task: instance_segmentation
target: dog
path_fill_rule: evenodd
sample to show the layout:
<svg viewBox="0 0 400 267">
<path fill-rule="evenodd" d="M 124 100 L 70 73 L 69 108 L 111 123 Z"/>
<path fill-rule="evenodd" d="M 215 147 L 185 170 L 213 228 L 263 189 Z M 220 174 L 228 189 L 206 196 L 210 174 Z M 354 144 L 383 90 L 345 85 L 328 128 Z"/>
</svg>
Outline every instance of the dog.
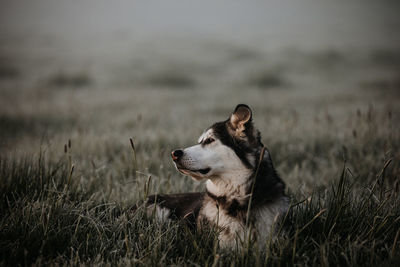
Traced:
<svg viewBox="0 0 400 267">
<path fill-rule="evenodd" d="M 289 199 L 285 192 L 285 184 L 275 170 L 270 154 L 261 141 L 261 134 L 253 125 L 251 108 L 244 104 L 239 104 L 228 119 L 214 124 L 210 127 L 200 136 L 196 145 L 186 148 L 172 151 L 171 156 L 177 170 L 183 174 L 189 176 L 198 181 L 206 180 L 206 188 L 205 192 L 158 195 L 149 196 L 147 202 L 149 209 L 155 211 L 157 218 L 163 220 L 174 219 L 183 220 L 189 222 L 199 229 L 206 225 L 216 226 L 218 230 L 218 239 L 221 247 L 233 247 L 243 244 L 244 240 L 258 240 L 265 243 L 274 233 L 273 228 L 286 213 L 289 207 Z"/>
</svg>

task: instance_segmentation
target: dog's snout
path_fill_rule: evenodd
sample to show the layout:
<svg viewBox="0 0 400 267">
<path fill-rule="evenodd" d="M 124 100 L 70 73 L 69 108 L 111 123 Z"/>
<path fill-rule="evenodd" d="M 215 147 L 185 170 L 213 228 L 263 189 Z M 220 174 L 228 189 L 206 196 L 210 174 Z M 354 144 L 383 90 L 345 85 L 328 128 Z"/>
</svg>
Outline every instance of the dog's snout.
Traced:
<svg viewBox="0 0 400 267">
<path fill-rule="evenodd" d="M 171 156 L 174 161 L 179 160 L 179 157 L 180 159 L 183 155 L 183 151 L 179 149 L 177 150 L 172 151 Z"/>
</svg>

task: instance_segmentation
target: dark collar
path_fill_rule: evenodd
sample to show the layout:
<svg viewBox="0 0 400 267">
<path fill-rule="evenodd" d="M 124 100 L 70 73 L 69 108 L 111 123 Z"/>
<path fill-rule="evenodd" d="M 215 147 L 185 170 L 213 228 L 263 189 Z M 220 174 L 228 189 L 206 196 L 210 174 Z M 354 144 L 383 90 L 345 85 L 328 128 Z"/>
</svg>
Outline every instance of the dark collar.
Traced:
<svg viewBox="0 0 400 267">
<path fill-rule="evenodd" d="M 218 206 L 219 207 L 226 210 L 228 214 L 232 215 L 236 215 L 238 212 L 242 212 L 247 210 L 248 206 L 248 202 L 246 200 L 246 204 L 242 205 L 239 203 L 237 199 L 234 199 L 230 201 L 227 200 L 226 196 L 217 196 L 206 190 L 206 194 L 212 199 L 215 201 Z"/>
<path fill-rule="evenodd" d="M 217 196 L 213 194 L 207 190 L 206 189 L 206 194 L 216 202 L 218 202 L 216 203 L 223 206 L 227 204 L 226 196 Z"/>
</svg>

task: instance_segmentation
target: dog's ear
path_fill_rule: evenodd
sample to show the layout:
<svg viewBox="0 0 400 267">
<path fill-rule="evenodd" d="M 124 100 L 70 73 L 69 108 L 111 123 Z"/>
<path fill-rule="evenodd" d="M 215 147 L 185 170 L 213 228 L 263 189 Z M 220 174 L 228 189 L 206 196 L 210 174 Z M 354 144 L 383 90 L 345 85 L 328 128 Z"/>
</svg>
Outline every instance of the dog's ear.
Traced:
<svg viewBox="0 0 400 267">
<path fill-rule="evenodd" d="M 252 112 L 250 108 L 247 105 L 243 104 L 239 104 L 235 109 L 230 118 L 230 124 L 235 131 L 241 135 L 243 135 L 240 133 L 243 133 L 246 128 L 246 124 L 252 121 Z"/>
</svg>

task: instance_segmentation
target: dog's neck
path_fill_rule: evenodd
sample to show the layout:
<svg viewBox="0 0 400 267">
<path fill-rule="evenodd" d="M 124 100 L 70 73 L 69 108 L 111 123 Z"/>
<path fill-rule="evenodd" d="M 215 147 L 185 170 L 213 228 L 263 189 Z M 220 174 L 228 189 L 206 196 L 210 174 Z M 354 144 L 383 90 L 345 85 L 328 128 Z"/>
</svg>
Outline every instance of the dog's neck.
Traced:
<svg viewBox="0 0 400 267">
<path fill-rule="evenodd" d="M 257 170 L 246 169 L 238 170 L 234 170 L 229 173 L 225 173 L 223 177 L 214 177 L 206 181 L 206 186 L 207 192 L 218 198 L 223 198 L 229 201 L 237 200 L 243 206 L 248 200 L 250 195 L 253 194 L 253 202 L 261 203 L 267 201 L 272 201 L 277 198 L 285 195 L 284 191 L 285 187 L 284 183 L 277 174 L 272 164 L 272 162 L 268 154 L 266 153 L 257 169 Z M 254 191 L 251 189 L 254 185 Z"/>
<path fill-rule="evenodd" d="M 236 199 L 239 200 L 243 199 L 244 201 L 248 198 L 251 186 L 254 181 L 255 170 L 251 168 L 246 168 L 245 166 L 241 166 L 241 168 L 239 168 L 228 170 L 222 175 L 221 175 L 207 179 L 206 186 L 207 192 L 208 192 L 217 197 L 224 197 L 228 200 Z M 252 163 L 253 167 L 258 164 L 256 159 Z M 257 155 L 262 151 L 257 151 Z M 255 157 L 258 158 L 259 156 Z"/>
<path fill-rule="evenodd" d="M 217 197 L 224 197 L 228 200 L 235 199 L 239 201 L 243 200 L 244 202 L 247 198 L 248 190 L 251 185 L 252 179 L 249 179 L 252 174 L 252 170 L 244 170 L 242 171 L 237 171 L 233 173 L 229 174 L 227 173 L 223 176 L 216 177 L 207 180 L 206 184 L 206 188 L 208 192 Z"/>
</svg>

